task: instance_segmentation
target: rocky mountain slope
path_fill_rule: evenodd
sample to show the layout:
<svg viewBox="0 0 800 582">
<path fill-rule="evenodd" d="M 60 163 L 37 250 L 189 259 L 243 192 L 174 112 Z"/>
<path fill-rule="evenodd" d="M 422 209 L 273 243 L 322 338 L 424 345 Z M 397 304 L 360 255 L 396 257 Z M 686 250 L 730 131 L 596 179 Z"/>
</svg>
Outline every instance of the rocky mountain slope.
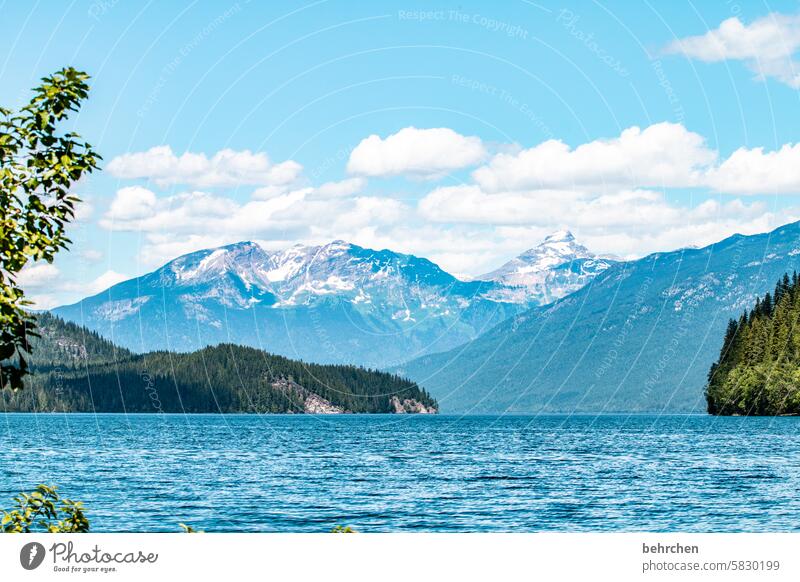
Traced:
<svg viewBox="0 0 800 582">
<path fill-rule="evenodd" d="M 749 236 L 736 235 L 708 247 L 653 254 L 636 261 L 613 265 L 580 290 L 549 305 L 534 308 L 502 323 L 477 339 L 445 353 L 423 356 L 397 369 L 430 390 L 446 412 L 494 413 L 552 411 L 572 412 L 661 411 L 704 412 L 703 392 L 709 367 L 717 357 L 728 320 L 750 307 L 756 297 L 772 289 L 777 278 L 800 267 L 800 223 L 793 223 L 764 234 Z"/>
</svg>

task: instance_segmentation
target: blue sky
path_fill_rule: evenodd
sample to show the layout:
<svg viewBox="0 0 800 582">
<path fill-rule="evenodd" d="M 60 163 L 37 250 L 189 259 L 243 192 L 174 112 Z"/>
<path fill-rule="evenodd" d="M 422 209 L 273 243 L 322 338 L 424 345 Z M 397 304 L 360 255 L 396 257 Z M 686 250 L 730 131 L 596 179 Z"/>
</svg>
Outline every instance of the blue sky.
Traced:
<svg viewBox="0 0 800 582">
<path fill-rule="evenodd" d="M 477 276 L 533 245 L 554 229 L 569 228 L 593 251 L 628 256 L 712 242 L 735 232 L 759 232 L 800 217 L 800 148 L 794 149 L 800 127 L 800 65 L 794 73 L 800 30 L 797 2 L 638 3 L 624 2 L 503 2 L 140 2 L 98 0 L 66 2 L 0 2 L 0 104 L 18 108 L 41 76 L 69 64 L 93 75 L 91 98 L 71 123 L 104 155 L 104 170 L 75 188 L 86 201 L 72 233 L 74 248 L 51 266 L 33 265 L 24 279 L 42 308 L 73 301 L 123 278 L 145 273 L 179 254 L 247 238 L 273 248 L 343 238 L 359 244 L 425 255 L 455 273 Z"/>
</svg>

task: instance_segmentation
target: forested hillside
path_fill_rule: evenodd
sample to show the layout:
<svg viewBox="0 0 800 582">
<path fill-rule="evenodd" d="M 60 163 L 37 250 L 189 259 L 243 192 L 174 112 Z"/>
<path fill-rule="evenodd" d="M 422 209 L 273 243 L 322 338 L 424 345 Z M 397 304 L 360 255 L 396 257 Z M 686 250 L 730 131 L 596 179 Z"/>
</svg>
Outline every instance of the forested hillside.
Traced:
<svg viewBox="0 0 800 582">
<path fill-rule="evenodd" d="M 84 367 L 89 364 L 115 361 L 132 356 L 131 352 L 114 344 L 93 331 L 62 319 L 47 312 L 36 314 L 37 332 L 40 337 L 31 338 L 32 354 L 30 360 L 32 365 L 40 369 L 50 366 L 77 367 Z"/>
<path fill-rule="evenodd" d="M 800 414 L 800 330 L 796 328 L 800 314 L 800 280 L 796 272 L 792 276 L 784 275 L 773 291 L 757 299 L 754 308 L 729 321 L 719 359 L 710 368 L 706 395 L 709 413 L 723 415 L 767 415 Z"/>
<path fill-rule="evenodd" d="M 227 344 L 189 353 L 157 352 L 135 355 L 85 329 L 50 315 L 39 315 L 40 337 L 34 343 L 32 361 L 33 374 L 26 380 L 26 388 L 15 393 L 2 391 L 3 409 L 7 411 L 154 412 L 248 412 L 271 413 L 335 412 L 389 413 L 394 412 L 435 412 L 436 404 L 426 391 L 398 376 L 351 366 L 310 364 L 273 355 L 256 349 Z"/>
</svg>

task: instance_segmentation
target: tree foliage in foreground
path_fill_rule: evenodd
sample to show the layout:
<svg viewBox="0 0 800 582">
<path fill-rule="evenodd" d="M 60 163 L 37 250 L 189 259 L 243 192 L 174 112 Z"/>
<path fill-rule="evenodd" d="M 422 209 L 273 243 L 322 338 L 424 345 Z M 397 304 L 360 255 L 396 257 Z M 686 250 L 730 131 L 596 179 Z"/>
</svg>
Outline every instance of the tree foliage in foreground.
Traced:
<svg viewBox="0 0 800 582">
<path fill-rule="evenodd" d="M 8 387 L 19 389 L 28 370 L 29 336 L 35 334 L 34 322 L 26 312 L 27 301 L 18 281 L 19 274 L 25 266 L 37 261 L 52 262 L 57 252 L 70 244 L 64 229 L 74 217 L 75 205 L 80 201 L 70 191 L 73 184 L 96 168 L 100 156 L 93 151 L 91 145 L 80 140 L 78 134 L 71 132 L 61 133 L 59 129 L 70 113 L 77 111 L 88 95 L 88 75 L 70 67 L 43 79 L 30 102 L 17 112 L 0 107 L 0 389 Z"/>
<path fill-rule="evenodd" d="M 82 503 L 63 498 L 59 494 L 56 487 L 38 485 L 32 493 L 21 493 L 12 499 L 15 504 L 14 508 L 4 512 L 0 524 L 4 533 L 84 533 L 89 531 L 89 522 L 84 512 Z"/>
<path fill-rule="evenodd" d="M 757 299 L 754 308 L 729 322 L 718 361 L 713 364 L 709 372 L 706 394 L 709 413 L 723 415 L 769 415 L 800 414 L 800 330 L 797 326 L 800 319 L 800 277 L 795 273 L 790 277 L 787 273 L 778 282 L 773 292 Z"/>
<path fill-rule="evenodd" d="M 8 510 L 3 511 L 0 520 L 0 532 L 5 533 L 87 533 L 90 529 L 90 523 L 85 513 L 83 504 L 60 496 L 56 487 L 40 484 L 30 493 L 21 492 L 13 499 L 14 507 Z M 185 533 L 203 533 L 189 525 L 180 522 L 179 527 Z"/>
</svg>

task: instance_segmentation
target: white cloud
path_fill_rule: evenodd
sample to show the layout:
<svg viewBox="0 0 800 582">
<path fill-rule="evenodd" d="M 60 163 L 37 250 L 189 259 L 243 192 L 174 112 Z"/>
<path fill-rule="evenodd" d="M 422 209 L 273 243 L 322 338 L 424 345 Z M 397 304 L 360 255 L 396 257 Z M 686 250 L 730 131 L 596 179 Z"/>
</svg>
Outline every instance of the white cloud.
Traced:
<svg viewBox="0 0 800 582">
<path fill-rule="evenodd" d="M 786 144 L 778 150 L 766 152 L 762 147 L 752 148 L 739 148 L 717 168 L 709 171 L 707 181 L 708 185 L 720 192 L 739 194 L 783 194 L 800 192 L 800 144 Z"/>
<path fill-rule="evenodd" d="M 351 231 L 367 225 L 382 225 L 393 224 L 402 219 L 407 213 L 407 208 L 402 202 L 389 198 L 365 197 L 357 197 L 347 204 L 347 210 L 338 214 L 333 223 L 333 231 Z"/>
<path fill-rule="evenodd" d="M 364 178 L 358 177 L 335 182 L 328 182 L 321 185 L 317 190 L 317 194 L 322 197 L 342 197 L 351 196 L 358 193 L 363 190 L 367 182 Z"/>
<path fill-rule="evenodd" d="M 418 206 L 419 211 L 424 218 L 433 222 L 448 223 L 454 222 L 488 224 L 518 224 L 551 223 L 554 217 L 568 212 L 572 205 L 572 200 L 585 196 L 580 193 L 554 190 L 531 192 L 505 192 L 501 194 L 486 193 L 478 185 L 461 185 L 437 188 L 421 200 Z"/>
<path fill-rule="evenodd" d="M 482 193 L 505 192 L 508 201 L 508 192 L 551 191 L 555 190 L 580 191 L 596 196 L 605 193 L 614 193 L 621 189 L 693 187 L 710 188 L 718 192 L 733 194 L 800 194 L 800 144 L 787 144 L 776 151 L 766 151 L 761 147 L 739 149 L 719 163 L 719 152 L 707 147 L 705 138 L 679 124 L 659 123 L 643 129 L 632 127 L 624 130 L 619 137 L 606 140 L 601 139 L 582 144 L 572 149 L 561 141 L 551 140 L 517 152 L 496 154 L 489 163 L 473 171 L 473 178 Z M 475 201 L 467 189 L 465 205 Z M 431 207 L 441 193 L 426 202 Z M 526 198 L 519 203 L 529 206 L 534 203 Z"/>
<path fill-rule="evenodd" d="M 591 187 L 596 189 L 621 187 L 678 187 L 694 185 L 700 181 L 704 169 L 716 159 L 716 152 L 708 148 L 703 137 L 678 124 L 664 122 L 652 125 L 643 130 L 635 126 L 624 130 L 619 137 L 607 140 L 598 140 L 582 144 L 573 149 L 559 140 L 549 140 L 529 149 L 514 153 L 498 153 L 489 163 L 473 172 L 474 180 L 486 191 Z"/>
<path fill-rule="evenodd" d="M 485 235 L 473 235 L 486 242 L 485 249 L 508 247 L 512 241 L 517 241 L 517 252 L 535 244 L 548 232 L 561 228 L 570 228 L 595 251 L 612 253 L 628 257 L 637 257 L 650 252 L 670 250 L 692 244 L 705 245 L 735 233 L 763 232 L 800 216 L 800 208 L 789 208 L 779 214 L 768 212 L 764 204 L 758 201 L 746 203 L 738 199 L 723 202 L 703 196 L 697 204 L 689 206 L 670 201 L 663 192 L 638 189 L 625 189 L 597 196 L 587 192 L 543 190 L 486 193 L 474 184 L 465 186 L 438 188 L 421 200 L 418 208 L 423 219 L 443 225 L 462 224 L 477 231 L 477 227 L 491 228 L 495 235 L 495 243 L 490 243 Z M 464 269 L 463 262 L 453 260 L 466 272 L 477 273 L 471 269 Z"/>
<path fill-rule="evenodd" d="M 367 179 L 360 177 L 355 177 L 339 181 L 335 181 L 324 183 L 318 187 L 308 187 L 301 189 L 307 194 L 319 198 L 349 197 L 361 192 L 367 183 Z M 284 195 L 292 191 L 291 187 L 284 185 L 280 186 L 275 185 L 258 188 L 252 194 L 252 199 L 265 200 Z"/>
<path fill-rule="evenodd" d="M 162 198 L 158 198 L 154 192 L 138 186 L 119 189 L 108 211 L 100 221 L 100 225 L 107 230 L 124 231 L 150 231 L 159 230 L 180 232 L 187 227 L 192 227 L 192 221 L 203 218 L 216 217 L 222 218 L 236 210 L 237 206 L 235 202 L 227 198 L 203 192 L 190 192 Z"/>
<path fill-rule="evenodd" d="M 630 230 L 615 228 L 576 228 L 572 230 L 579 241 L 593 251 L 612 254 L 627 259 L 636 259 L 653 252 L 670 251 L 691 246 L 701 247 L 717 242 L 737 233 L 746 235 L 766 232 L 790 221 L 800 219 L 800 209 L 796 208 L 790 214 L 779 214 L 766 212 L 748 217 L 726 217 L 724 212 L 715 219 L 701 220 L 688 220 L 684 223 L 678 222 L 655 229 Z M 497 234 L 507 240 L 526 241 L 540 241 L 543 236 L 541 227 L 508 226 L 497 228 Z"/>
<path fill-rule="evenodd" d="M 118 190 L 108 212 L 105 216 L 105 220 L 126 222 L 146 217 L 152 213 L 156 205 L 156 194 L 145 188 L 138 186 L 130 186 Z"/>
<path fill-rule="evenodd" d="M 96 263 L 103 259 L 104 255 L 101 251 L 94 249 L 86 249 L 79 253 L 80 257 L 88 262 L 92 263 Z"/>
<path fill-rule="evenodd" d="M 152 180 L 159 186 L 174 184 L 184 184 L 196 187 L 224 187 L 228 186 L 286 184 L 294 182 L 299 176 L 303 166 L 291 160 L 274 165 L 264 152 L 238 151 L 223 149 L 210 158 L 202 153 L 187 152 L 177 157 L 169 146 L 156 146 L 144 152 L 130 153 L 115 157 L 109 164 L 107 168 L 110 173 L 119 178 L 131 179 L 144 178 Z"/>
<path fill-rule="evenodd" d="M 397 199 L 372 197 L 336 198 L 315 197 L 312 189 L 303 189 L 268 199 L 240 202 L 198 191 L 161 199 L 150 215 L 125 223 L 108 223 L 114 230 L 142 231 L 140 258 L 143 267 L 156 267 L 184 253 L 244 240 L 256 240 L 271 248 L 285 248 L 295 243 L 318 244 L 341 238 L 369 248 L 388 248 L 429 258 L 450 272 L 473 275 L 496 268 L 501 262 L 539 243 L 546 234 L 558 228 L 569 228 L 593 250 L 632 257 L 655 251 L 668 250 L 692 244 L 708 244 L 736 232 L 749 233 L 762 232 L 800 216 L 798 209 L 786 209 L 780 214 L 768 212 L 761 201 L 746 202 L 736 199 L 723 202 L 704 196 L 693 206 L 671 201 L 663 192 L 639 189 L 625 189 L 599 195 L 583 191 L 548 190 L 485 193 L 475 184 L 456 187 L 437 188 L 421 200 L 416 211 Z"/>
<path fill-rule="evenodd" d="M 347 197 L 330 195 L 330 190 L 321 194 L 312 187 L 279 193 L 265 199 L 255 198 L 243 203 L 221 195 L 195 191 L 159 198 L 152 192 L 136 191 L 134 196 L 127 188 L 120 190 L 100 223 L 104 229 L 120 232 L 140 232 L 145 234 L 145 245 L 142 250 L 142 261 L 148 265 L 157 265 L 187 252 L 244 240 L 281 240 L 294 241 L 316 239 L 327 241 L 369 225 L 384 225 L 399 221 L 409 210 L 403 203 L 394 199 L 363 196 Z"/>
<path fill-rule="evenodd" d="M 420 201 L 419 211 L 427 220 L 449 224 L 455 222 L 492 225 L 565 226 L 572 228 L 616 229 L 639 232 L 691 222 L 713 220 L 720 218 L 750 218 L 764 213 L 764 205 L 758 202 L 746 204 L 737 199 L 722 205 L 714 199 L 705 199 L 703 203 L 693 207 L 669 203 L 664 193 L 650 190 L 622 190 L 597 196 L 579 192 L 551 190 L 518 191 L 495 193 L 485 193 L 476 185 L 438 188 Z"/>
<path fill-rule="evenodd" d="M 404 198 L 365 195 L 366 176 L 402 173 L 430 178 L 466 163 L 441 156 L 441 148 L 415 149 L 412 142 L 435 144 L 437 139 L 417 139 L 441 131 L 457 142 L 468 139 L 450 130 L 421 130 L 409 128 L 385 139 L 372 136 L 361 143 L 349 162 L 356 175 L 346 179 L 302 188 L 294 184 L 260 184 L 246 202 L 217 192 L 190 190 L 165 197 L 140 186 L 119 189 L 99 224 L 108 230 L 142 233 L 139 257 L 144 267 L 158 266 L 184 253 L 244 240 L 255 240 L 271 248 L 285 248 L 295 243 L 318 244 L 339 238 L 373 248 L 387 248 L 430 258 L 449 271 L 473 275 L 484 272 L 537 243 L 550 231 L 569 227 L 594 250 L 632 257 L 654 251 L 713 242 L 736 232 L 762 232 L 800 216 L 800 209 L 785 206 L 780 213 L 768 211 L 762 198 L 748 201 L 721 197 L 713 192 L 736 194 L 800 193 L 800 178 L 794 169 L 800 165 L 800 146 L 790 144 L 776 151 L 742 148 L 724 160 L 701 136 L 679 124 L 660 123 L 644 128 L 630 127 L 611 139 L 597 139 L 574 147 L 552 140 L 527 149 L 504 147 L 488 161 L 481 141 L 471 159 L 486 164 L 473 172 L 474 181 L 463 185 L 433 187 L 417 201 L 417 192 L 403 192 Z M 671 196 L 670 188 L 692 187 L 693 203 L 686 203 L 687 191 Z"/>
<path fill-rule="evenodd" d="M 67 303 L 71 300 L 93 295 L 129 278 L 127 275 L 108 270 L 92 280 L 87 282 L 66 279 L 62 274 L 60 269 L 49 263 L 42 262 L 29 265 L 20 272 L 18 280 L 23 289 L 27 291 L 26 295 L 34 309 L 49 309 Z"/>
<path fill-rule="evenodd" d="M 367 176 L 382 176 L 405 175 L 424 178 L 440 177 L 455 170 L 475 165 L 485 158 L 486 151 L 479 137 L 464 136 L 448 128 L 419 129 L 414 127 L 407 127 L 384 139 L 374 134 L 362 140 L 350 155 L 347 167 L 349 173 Z"/>
<path fill-rule="evenodd" d="M 90 199 L 84 194 L 78 194 L 78 198 L 80 198 L 80 202 L 75 205 L 73 223 L 88 223 L 94 214 L 94 207 Z"/>
<path fill-rule="evenodd" d="M 30 263 L 20 271 L 17 277 L 17 282 L 23 289 L 30 288 L 35 288 L 45 286 L 50 284 L 60 276 L 60 272 L 58 268 L 52 264 L 44 262 L 38 263 Z"/>
<path fill-rule="evenodd" d="M 181 236 L 169 234 L 147 233 L 144 244 L 139 249 L 139 260 L 144 267 L 158 267 L 175 258 L 198 250 L 217 247 L 237 241 L 223 233 L 206 232 L 201 234 L 188 234 Z"/>
<path fill-rule="evenodd" d="M 35 294 L 27 296 L 27 300 L 30 301 L 32 309 L 41 310 L 45 310 L 54 308 L 63 305 L 59 295 L 48 293 L 41 294 Z"/>
<path fill-rule="evenodd" d="M 718 28 L 701 35 L 679 39 L 669 44 L 664 51 L 668 53 L 682 53 L 688 57 L 707 62 L 717 62 L 727 60 L 740 60 L 762 80 L 768 77 L 773 77 L 795 89 L 800 88 L 800 65 L 793 57 L 800 47 L 800 16 L 773 13 L 746 24 L 735 17 L 724 20 Z"/>
<path fill-rule="evenodd" d="M 107 270 L 89 283 L 81 285 L 79 289 L 75 289 L 74 284 L 70 287 L 76 290 L 81 290 L 87 295 L 93 295 L 105 290 L 125 280 L 129 279 L 129 276 L 112 270 Z"/>
<path fill-rule="evenodd" d="M 539 241 L 547 233 L 543 232 L 541 237 L 533 237 L 525 239 L 497 236 L 496 229 L 473 225 L 449 225 L 409 223 L 404 222 L 390 227 L 366 226 L 353 231 L 347 235 L 347 240 L 364 247 L 376 249 L 388 249 L 429 259 L 452 274 L 469 274 L 474 275 L 488 271 L 500 265 L 500 257 L 513 256 L 519 253 L 526 241 Z"/>
</svg>

